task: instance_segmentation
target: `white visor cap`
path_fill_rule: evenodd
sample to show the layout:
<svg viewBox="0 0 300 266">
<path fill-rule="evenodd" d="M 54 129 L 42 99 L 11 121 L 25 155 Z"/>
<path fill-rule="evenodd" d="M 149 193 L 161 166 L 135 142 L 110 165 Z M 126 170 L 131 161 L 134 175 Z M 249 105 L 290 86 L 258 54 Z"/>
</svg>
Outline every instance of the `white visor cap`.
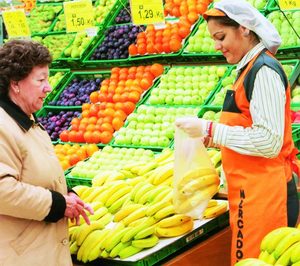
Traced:
<svg viewBox="0 0 300 266">
<path fill-rule="evenodd" d="M 214 8 L 218 9 L 224 12 L 227 16 L 241 25 L 254 32 L 258 35 L 262 42 L 265 46 L 271 53 L 275 55 L 282 41 L 280 36 L 274 25 L 266 18 L 255 8 L 250 4 L 244 0 L 222 0 L 219 2 L 215 3 Z"/>
</svg>

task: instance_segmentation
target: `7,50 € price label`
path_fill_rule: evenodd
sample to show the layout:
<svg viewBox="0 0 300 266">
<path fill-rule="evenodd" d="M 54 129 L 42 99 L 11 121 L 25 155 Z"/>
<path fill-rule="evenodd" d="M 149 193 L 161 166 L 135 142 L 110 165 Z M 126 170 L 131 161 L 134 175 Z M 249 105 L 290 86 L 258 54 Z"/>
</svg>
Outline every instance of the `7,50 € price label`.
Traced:
<svg viewBox="0 0 300 266">
<path fill-rule="evenodd" d="M 94 17 L 93 15 L 94 13 L 91 0 L 79 0 L 81 1 L 64 2 L 64 10 L 66 22 L 66 30 L 68 33 L 71 32 L 76 32 L 83 31 L 87 29 L 92 28 L 94 25 Z"/>
<path fill-rule="evenodd" d="M 31 36 L 30 30 L 27 22 L 26 17 L 24 10 L 25 9 L 18 9 L 14 10 L 10 10 L 4 11 L 2 13 L 3 19 L 9 38 L 18 37 L 27 37 Z"/>
<path fill-rule="evenodd" d="M 162 0 L 153 0 L 149 1 L 139 0 L 130 0 L 130 5 L 133 23 L 137 25 L 144 24 L 164 23 L 164 19 L 163 4 Z"/>
</svg>

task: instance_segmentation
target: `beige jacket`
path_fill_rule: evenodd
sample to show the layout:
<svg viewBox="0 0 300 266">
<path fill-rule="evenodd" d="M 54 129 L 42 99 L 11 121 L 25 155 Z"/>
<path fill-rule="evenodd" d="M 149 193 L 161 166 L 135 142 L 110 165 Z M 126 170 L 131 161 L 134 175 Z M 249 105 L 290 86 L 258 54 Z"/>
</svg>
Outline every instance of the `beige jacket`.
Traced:
<svg viewBox="0 0 300 266">
<path fill-rule="evenodd" d="M 56 157 L 49 137 L 46 131 L 36 124 L 27 129 L 28 121 L 23 121 L 23 116 L 18 112 L 13 111 L 10 115 L 0 106 L 0 236 L 0 266 L 67 266 L 72 265 L 69 249 L 67 221 L 64 217 L 55 222 L 44 222 L 45 218 L 53 208 L 53 203 L 51 190 L 64 194 L 68 193 L 63 171 Z"/>
</svg>

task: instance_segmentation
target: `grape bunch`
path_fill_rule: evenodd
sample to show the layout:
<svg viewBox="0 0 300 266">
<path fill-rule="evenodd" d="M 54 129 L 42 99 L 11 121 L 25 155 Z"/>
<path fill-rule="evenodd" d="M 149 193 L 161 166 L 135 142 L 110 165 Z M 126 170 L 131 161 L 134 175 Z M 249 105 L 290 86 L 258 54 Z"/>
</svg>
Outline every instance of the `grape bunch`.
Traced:
<svg viewBox="0 0 300 266">
<path fill-rule="evenodd" d="M 130 8 L 128 4 L 127 6 L 126 6 L 122 9 L 120 11 L 118 15 L 115 19 L 116 24 L 127 23 L 132 22 L 131 17 Z"/>
</svg>

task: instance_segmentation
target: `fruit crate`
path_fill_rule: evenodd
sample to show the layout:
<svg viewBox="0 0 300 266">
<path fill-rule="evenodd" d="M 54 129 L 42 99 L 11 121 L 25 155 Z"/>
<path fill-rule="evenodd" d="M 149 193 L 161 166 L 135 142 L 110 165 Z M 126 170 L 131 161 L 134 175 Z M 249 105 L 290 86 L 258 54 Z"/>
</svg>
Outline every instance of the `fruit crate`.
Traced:
<svg viewBox="0 0 300 266">
<path fill-rule="evenodd" d="M 300 9 L 283 10 L 279 10 L 279 7 L 269 8 L 270 13 L 265 16 L 272 22 L 273 18 L 276 22 L 276 24 L 273 24 L 279 33 L 282 39 L 282 42 L 275 57 L 284 59 L 287 58 L 300 58 L 300 50 L 299 31 L 297 27 L 294 27 L 298 35 L 298 37 L 293 30 L 286 30 L 291 27 L 289 23 L 290 22 L 293 25 L 294 20 L 298 19 L 300 15 Z M 287 22 L 285 16 L 288 18 L 289 22 Z M 296 21 L 295 25 L 298 25 Z M 284 25 L 285 22 L 285 27 L 281 26 Z M 292 40 L 292 44 L 290 43 Z"/>
<path fill-rule="evenodd" d="M 198 19 L 191 27 L 192 27 L 191 31 L 182 41 L 182 47 L 176 52 L 165 53 L 165 52 L 158 54 L 160 53 L 154 54 L 147 54 L 143 55 L 129 56 L 129 61 L 133 63 L 138 63 L 141 61 L 145 61 L 153 63 L 153 62 L 157 62 L 157 60 L 161 60 L 159 61 L 165 63 L 170 63 L 170 61 L 176 61 L 182 54 L 184 50 L 185 44 L 189 38 L 198 27 L 198 26 L 202 19 Z M 178 18 L 166 18 L 166 22 L 175 23 L 179 21 Z"/>
<path fill-rule="evenodd" d="M 56 8 L 55 13 L 55 15 L 53 19 L 48 27 L 45 31 L 31 32 L 31 37 L 40 36 L 47 36 L 52 30 L 55 25 L 55 24 L 57 20 L 57 16 L 62 12 L 63 12 L 63 7 L 61 3 L 49 3 L 45 4 L 43 3 L 39 3 L 41 4 L 37 4 L 35 8 L 31 11 L 31 13 L 36 9 L 43 8 L 41 7 L 47 8 L 51 7 Z M 30 22 L 30 15 L 28 19 Z M 39 25 L 42 22 L 38 22 Z"/>
<path fill-rule="evenodd" d="M 172 106 L 198 107 L 207 104 L 210 100 L 213 95 L 220 85 L 223 76 L 218 76 L 218 81 L 213 80 L 216 84 L 211 88 L 209 92 L 204 98 L 202 103 L 195 99 L 193 104 L 192 99 L 190 104 L 186 99 L 185 94 L 177 95 L 177 96 L 181 96 L 183 100 L 182 104 L 171 103 L 172 101 L 168 103 L 165 97 L 164 102 L 157 105 L 166 104 Z M 201 75 L 197 71 L 196 75 L 192 73 L 195 68 L 199 68 L 200 71 L 205 67 L 214 67 L 209 65 L 195 65 L 191 66 L 184 66 L 184 71 L 188 71 L 190 69 L 191 72 L 186 75 L 191 76 L 197 77 Z M 144 104 L 149 105 L 155 105 L 155 103 L 152 103 L 150 98 L 155 88 L 158 90 L 158 93 L 162 92 L 163 89 L 161 88 L 158 89 L 159 83 L 156 87 L 151 90 L 147 97 L 143 102 Z M 223 75 L 226 77 L 231 70 L 232 66 L 228 65 L 219 65 L 215 67 L 221 67 L 226 69 Z M 177 72 L 175 70 L 183 67 L 181 66 L 174 66 L 165 74 L 171 76 L 171 71 Z M 195 81 L 190 80 L 190 84 L 199 84 L 202 82 L 208 85 L 208 82 L 199 80 Z M 178 90 L 180 90 L 184 93 L 191 88 L 187 87 L 179 87 Z M 205 85 L 203 85 L 203 88 L 197 88 L 192 90 L 201 93 L 201 89 L 204 89 L 203 94 L 207 92 L 204 88 Z M 166 79 L 170 78 L 167 76 L 162 76 L 160 79 L 160 84 L 164 78 Z M 175 80 L 170 82 L 174 82 L 175 87 L 180 81 Z M 189 84 L 183 80 L 183 86 Z M 177 87 L 174 91 L 174 96 L 176 96 Z M 200 94 L 194 95 L 194 93 L 192 98 L 195 96 L 201 96 Z M 164 89 L 170 92 L 170 88 L 168 89 Z M 172 93 L 165 94 L 169 96 Z M 217 75 L 217 71 L 215 74 Z M 177 76 L 177 74 L 173 76 Z M 166 85 L 167 87 L 167 82 Z"/>
<path fill-rule="evenodd" d="M 51 141 L 54 141 L 59 142 L 59 135 L 63 130 L 67 129 L 70 125 L 72 118 L 77 117 L 79 116 L 81 112 L 68 109 L 69 110 L 63 110 L 60 108 L 52 108 L 50 109 L 46 107 L 43 107 L 43 108 L 36 112 L 35 114 L 38 120 L 48 117 L 47 124 L 45 121 L 44 123 L 40 122 L 43 126 L 49 135 L 51 139 Z M 59 120 L 57 117 L 58 115 L 60 118 Z"/>
<path fill-rule="evenodd" d="M 159 106 L 144 105 L 144 104 L 138 106 L 133 113 L 128 116 L 123 127 L 118 130 L 114 135 L 114 139 L 110 146 L 116 147 L 133 148 L 140 148 L 149 149 L 153 151 L 161 152 L 164 148 L 168 148 L 172 145 L 172 141 L 174 138 L 174 122 L 176 117 L 189 116 L 193 115 L 196 116 L 200 109 L 189 106 L 169 106 L 165 105 Z M 132 128 L 132 120 L 137 125 Z"/>
<path fill-rule="evenodd" d="M 60 57 L 57 60 L 63 64 L 63 65 L 67 65 L 73 68 L 80 67 L 82 67 L 82 62 L 85 57 L 94 46 L 100 38 L 102 33 L 102 30 L 99 28 L 97 28 L 97 34 L 91 38 L 89 42 L 82 52 L 80 54 L 78 57 L 71 57 L 71 54 L 69 57 L 65 56 L 65 51 L 66 53 L 67 49 L 71 49 L 73 45 L 76 40 L 76 36 L 78 36 L 78 32 L 73 39 L 68 45 L 62 52 Z"/>
<path fill-rule="evenodd" d="M 198 114 L 198 117 L 208 120 L 214 121 L 215 122 L 219 122 L 219 118 L 222 110 L 222 108 L 218 106 L 203 106 L 200 110 Z M 217 116 L 215 115 L 218 114 Z"/>
<path fill-rule="evenodd" d="M 110 38 L 114 38 L 112 36 L 108 36 L 109 32 L 114 31 L 114 33 L 125 28 L 133 29 L 135 27 L 137 29 L 135 33 L 131 33 L 133 34 L 132 38 L 132 42 L 134 42 L 136 38 L 137 33 L 144 28 L 135 26 L 133 24 L 122 24 L 120 25 L 113 25 L 106 28 L 106 30 L 102 36 L 98 41 L 94 47 L 90 51 L 83 60 L 83 64 L 88 67 L 110 67 L 117 66 L 119 67 L 132 65 L 132 61 L 129 61 L 128 54 L 128 47 L 131 43 L 130 41 L 123 47 L 124 53 L 120 59 L 121 55 L 115 57 L 114 59 L 113 55 L 110 55 L 110 58 L 96 59 L 92 59 L 93 55 L 101 54 L 106 57 L 109 53 L 116 52 L 112 47 L 103 46 L 106 41 Z M 99 52 L 96 50 L 101 47 L 104 51 Z M 113 39 L 107 44 L 113 45 Z M 111 50 L 107 50 L 111 48 Z"/>
<path fill-rule="evenodd" d="M 68 188 L 72 188 L 78 185 L 82 185 L 90 187 L 92 186 L 92 179 L 88 178 L 86 178 L 74 177 L 69 174 L 70 172 L 69 170 L 69 173 L 65 174 L 65 176 Z"/>
<path fill-rule="evenodd" d="M 70 105 L 72 106 L 66 105 L 54 105 L 50 102 L 57 101 L 65 89 L 71 84 L 73 80 L 78 79 L 78 80 L 91 79 L 101 79 L 101 81 L 110 76 L 110 71 L 89 71 L 87 72 L 74 72 L 66 79 L 65 83 L 61 86 L 60 86 L 59 90 L 53 93 L 51 92 L 48 99 L 46 107 L 49 108 L 71 109 L 76 110 L 81 110 L 82 103 L 82 101 L 80 105 Z M 97 87 L 95 91 L 99 90 L 100 89 L 100 85 L 99 83 L 99 87 Z"/>
<path fill-rule="evenodd" d="M 58 73 L 63 73 L 59 80 L 57 82 L 52 88 L 52 90 L 46 97 L 44 101 L 44 106 L 48 104 L 50 98 L 50 94 L 55 95 L 59 91 L 61 87 L 67 79 L 71 74 L 71 73 L 70 69 L 50 69 L 50 77 L 51 77 Z"/>
<path fill-rule="evenodd" d="M 90 263 L 90 265 L 117 266 L 142 266 L 159 265 L 163 265 L 163 261 L 170 256 L 173 257 L 184 249 L 189 247 L 195 243 L 198 243 L 204 240 L 211 235 L 221 230 L 229 225 L 229 213 L 228 211 L 216 217 L 211 219 L 198 220 L 194 220 L 194 227 L 192 231 L 182 236 L 162 239 L 160 239 L 158 244 L 152 248 L 146 249 L 126 259 L 98 259 Z M 75 264 L 82 265 L 82 263 L 76 260 L 76 256 L 72 255 L 72 259 Z"/>
</svg>

